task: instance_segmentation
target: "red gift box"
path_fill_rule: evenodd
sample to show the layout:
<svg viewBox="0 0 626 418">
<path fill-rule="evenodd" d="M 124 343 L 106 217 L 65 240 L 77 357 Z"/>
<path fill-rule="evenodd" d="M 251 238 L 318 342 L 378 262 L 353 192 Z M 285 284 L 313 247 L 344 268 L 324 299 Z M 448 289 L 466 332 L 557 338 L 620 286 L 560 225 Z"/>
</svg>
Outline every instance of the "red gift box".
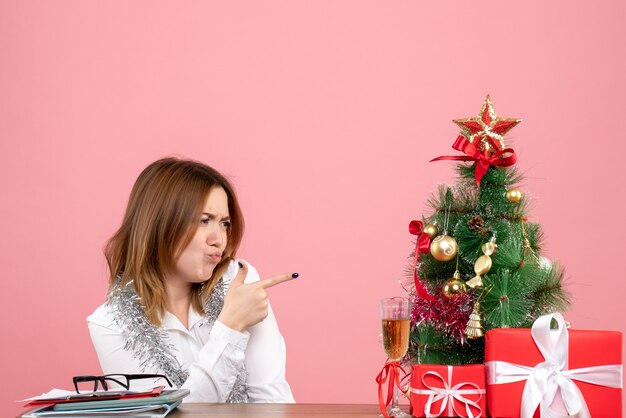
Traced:
<svg viewBox="0 0 626 418">
<path fill-rule="evenodd" d="M 410 413 L 417 417 L 433 416 L 444 417 L 486 417 L 485 400 L 485 366 L 481 364 L 462 366 L 455 366 L 424 364 L 414 364 L 412 367 L 410 393 Z"/>
<path fill-rule="evenodd" d="M 600 331 L 567 330 L 561 314 L 550 314 L 537 319 L 532 329 L 495 329 L 487 332 L 485 338 L 485 358 L 487 369 L 488 412 L 492 418 L 540 417 L 542 409 L 549 408 L 563 417 L 580 411 L 579 417 L 608 418 L 622 417 L 621 332 Z M 558 329 L 550 329 L 552 318 L 558 322 Z"/>
</svg>

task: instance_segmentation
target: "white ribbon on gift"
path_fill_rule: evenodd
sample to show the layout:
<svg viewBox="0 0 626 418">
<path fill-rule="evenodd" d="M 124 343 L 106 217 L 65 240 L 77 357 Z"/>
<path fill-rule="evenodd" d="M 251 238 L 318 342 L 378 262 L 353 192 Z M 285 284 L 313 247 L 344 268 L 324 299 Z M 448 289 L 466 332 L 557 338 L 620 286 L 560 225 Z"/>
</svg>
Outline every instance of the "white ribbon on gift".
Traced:
<svg viewBox="0 0 626 418">
<path fill-rule="evenodd" d="M 538 406 L 542 418 L 563 418 L 575 416 L 579 418 L 591 418 L 586 402 L 580 390 L 573 380 L 614 388 L 622 388 L 622 365 L 607 365 L 590 367 L 568 370 L 568 359 L 569 335 L 563 317 L 559 312 L 542 316 L 534 322 L 531 332 L 533 338 L 545 361 L 533 367 L 529 367 L 501 361 L 495 361 L 487 362 L 487 384 L 502 384 L 526 380 L 522 398 L 520 418 L 532 418 Z M 568 415 L 563 415 L 550 408 L 559 391 Z M 551 322 L 554 318 L 559 326 L 556 330 L 551 330 Z"/>
<path fill-rule="evenodd" d="M 453 366 L 448 366 L 448 377 L 447 382 L 439 373 L 432 371 L 426 372 L 422 377 L 422 384 L 429 389 L 418 389 L 411 387 L 411 392 L 421 395 L 428 395 L 429 397 L 425 405 L 424 412 L 427 418 L 435 418 L 441 416 L 447 405 L 447 416 L 464 416 L 456 410 L 454 399 L 456 399 L 465 405 L 467 414 L 466 418 L 479 418 L 482 414 L 482 410 L 477 403 L 482 397 L 486 391 L 475 384 L 471 382 L 463 382 L 451 387 L 453 370 Z M 434 376 L 440 379 L 444 387 L 442 388 L 430 386 L 425 382 L 424 378 L 429 375 Z M 440 410 L 436 413 L 431 413 L 432 405 L 442 399 Z M 473 395 L 475 394 L 481 395 L 476 401 L 472 401 L 462 395 Z M 478 415 L 473 415 L 470 406 L 475 407 L 478 411 Z M 459 389 L 464 386 L 470 386 L 476 389 Z"/>
</svg>

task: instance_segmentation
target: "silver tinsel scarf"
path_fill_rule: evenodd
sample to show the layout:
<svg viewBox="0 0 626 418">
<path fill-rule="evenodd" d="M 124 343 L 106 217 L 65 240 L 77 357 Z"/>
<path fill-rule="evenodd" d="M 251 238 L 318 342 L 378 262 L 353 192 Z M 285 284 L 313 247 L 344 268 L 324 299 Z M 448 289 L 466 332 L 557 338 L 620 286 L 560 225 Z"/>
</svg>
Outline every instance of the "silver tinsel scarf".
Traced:
<svg viewBox="0 0 626 418">
<path fill-rule="evenodd" d="M 108 295 L 107 304 L 114 317 L 115 324 L 119 327 L 126 338 L 124 349 L 132 352 L 133 357 L 140 360 L 142 371 L 147 369 L 158 370 L 169 378 L 175 386 L 181 387 L 188 377 L 190 372 L 182 369 L 178 361 L 172 353 L 177 347 L 166 343 L 167 335 L 163 329 L 157 327 L 149 321 L 143 309 L 140 297 L 136 293 L 132 280 L 125 285 L 121 286 L 121 280 L 119 277 Z M 204 306 L 205 315 L 201 326 L 212 326 L 222 309 L 226 290 L 223 282 L 220 278 Z M 246 384 L 247 376 L 245 365 L 242 365 L 226 403 L 248 403 L 248 396 Z"/>
</svg>

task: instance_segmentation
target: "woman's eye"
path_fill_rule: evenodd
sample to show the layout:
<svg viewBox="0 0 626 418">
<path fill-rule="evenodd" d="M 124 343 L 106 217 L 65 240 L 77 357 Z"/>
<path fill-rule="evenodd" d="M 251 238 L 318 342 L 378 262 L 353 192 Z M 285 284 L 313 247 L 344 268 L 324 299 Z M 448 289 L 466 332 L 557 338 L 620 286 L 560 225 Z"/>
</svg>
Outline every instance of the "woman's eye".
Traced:
<svg viewBox="0 0 626 418">
<path fill-rule="evenodd" d="M 221 221 L 219 224 L 222 229 L 227 230 L 231 228 L 231 222 L 229 221 Z M 209 217 L 205 218 L 201 218 L 200 223 L 205 226 L 210 224 L 210 222 L 215 218 Z"/>
</svg>

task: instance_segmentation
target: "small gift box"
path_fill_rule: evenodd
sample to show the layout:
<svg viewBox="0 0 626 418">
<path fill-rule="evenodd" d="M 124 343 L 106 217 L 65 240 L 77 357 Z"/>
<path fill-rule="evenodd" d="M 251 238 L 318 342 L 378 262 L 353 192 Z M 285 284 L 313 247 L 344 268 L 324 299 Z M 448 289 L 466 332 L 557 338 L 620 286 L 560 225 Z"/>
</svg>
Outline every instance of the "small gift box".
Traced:
<svg viewBox="0 0 626 418">
<path fill-rule="evenodd" d="M 568 330 L 561 314 L 544 315 L 536 320 L 532 329 L 495 329 L 487 332 L 485 338 L 485 356 L 487 372 L 488 407 L 490 416 L 496 418 L 568 417 L 573 416 L 584 418 L 613 418 L 622 417 L 621 395 L 622 379 L 621 352 L 621 332 Z M 556 320 L 558 328 L 551 329 L 552 319 Z"/>
<path fill-rule="evenodd" d="M 471 418 L 486 417 L 485 400 L 485 366 L 481 364 L 462 366 L 456 366 L 421 364 L 414 364 L 412 368 L 410 390 L 410 413 L 417 417 L 467 417 Z"/>
</svg>

